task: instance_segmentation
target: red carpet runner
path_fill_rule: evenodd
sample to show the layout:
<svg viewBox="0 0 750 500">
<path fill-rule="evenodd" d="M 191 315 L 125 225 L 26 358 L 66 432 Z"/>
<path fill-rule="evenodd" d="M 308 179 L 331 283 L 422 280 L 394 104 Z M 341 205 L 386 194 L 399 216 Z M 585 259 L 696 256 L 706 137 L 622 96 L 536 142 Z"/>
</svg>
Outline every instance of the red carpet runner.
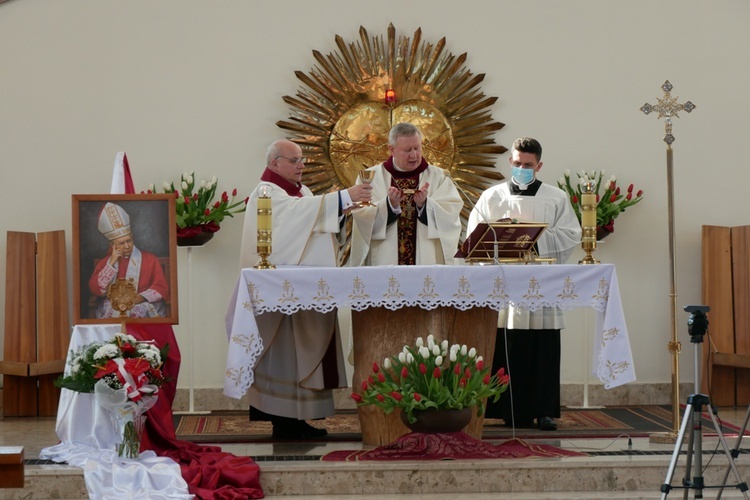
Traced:
<svg viewBox="0 0 750 500">
<path fill-rule="evenodd" d="M 322 457 L 322 461 L 409 460 L 489 459 L 506 458 L 554 457 L 564 457 L 585 456 L 585 454 L 566 450 L 548 445 L 530 444 L 519 439 L 512 439 L 496 445 L 476 439 L 462 432 L 438 434 L 424 434 L 414 432 L 403 436 L 392 443 L 370 450 L 341 450 L 332 452 Z"/>
</svg>

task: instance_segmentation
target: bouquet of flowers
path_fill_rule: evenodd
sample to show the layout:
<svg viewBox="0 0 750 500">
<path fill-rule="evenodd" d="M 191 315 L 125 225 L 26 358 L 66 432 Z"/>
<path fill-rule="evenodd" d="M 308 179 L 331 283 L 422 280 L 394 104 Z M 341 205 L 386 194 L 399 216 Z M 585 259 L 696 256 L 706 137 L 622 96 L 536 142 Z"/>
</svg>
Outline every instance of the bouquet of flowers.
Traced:
<svg viewBox="0 0 750 500">
<path fill-rule="evenodd" d="M 584 171 L 577 173 L 578 182 L 574 187 L 571 183 L 571 176 L 570 171 L 566 170 L 563 177 L 558 180 L 558 187 L 566 191 L 580 223 L 582 206 L 582 185 L 588 182 L 594 182 L 597 205 L 597 230 L 603 230 L 605 235 L 614 231 L 614 220 L 627 208 L 636 204 L 642 200 L 643 190 L 639 190 L 634 193 L 634 185 L 630 184 L 624 193 L 618 185 L 616 176 L 610 176 L 607 181 L 603 181 L 605 174 L 605 170 L 588 172 Z M 603 183 L 605 191 L 600 196 L 600 189 Z"/>
<path fill-rule="evenodd" d="M 93 392 L 98 403 L 110 412 L 118 436 L 122 437 L 121 442 L 117 443 L 118 455 L 129 458 L 138 458 L 140 444 L 140 434 L 145 416 L 145 412 L 155 404 L 159 389 L 167 380 L 160 369 L 168 351 L 168 345 L 162 351 L 151 343 L 138 341 L 130 335 L 118 332 L 111 341 L 95 342 L 71 353 L 65 374 L 55 381 L 56 386 L 78 392 L 89 393 Z"/>
<path fill-rule="evenodd" d="M 217 232 L 220 228 L 220 223 L 226 218 L 245 211 L 248 198 L 235 201 L 237 194 L 237 188 L 233 189 L 230 197 L 226 191 L 222 192 L 219 200 L 214 201 L 217 190 L 218 179 L 214 175 L 210 181 L 201 180 L 196 188 L 194 173 L 182 173 L 177 189 L 173 183 L 163 182 L 162 187 L 163 193 L 174 193 L 176 200 L 176 220 L 178 237 L 191 237 L 203 232 Z M 156 193 L 155 187 L 152 183 L 148 188 L 148 193 Z"/>
<path fill-rule="evenodd" d="M 414 411 L 432 409 L 452 409 L 477 408 L 477 416 L 484 413 L 484 399 L 491 398 L 494 402 L 508 389 L 509 377 L 502 368 L 494 375 L 490 373 L 491 368 L 485 366 L 481 356 L 477 356 L 476 349 L 456 344 L 449 346 L 447 339 L 439 343 L 431 334 L 425 343 L 421 337 L 417 338 L 414 346 L 405 346 L 401 352 L 384 360 L 381 366 L 373 362 L 372 374 L 362 382 L 361 393 L 354 392 L 351 397 L 361 406 L 374 404 L 383 409 L 385 413 L 390 413 L 396 408 L 400 408 L 411 423 L 415 422 Z"/>
</svg>

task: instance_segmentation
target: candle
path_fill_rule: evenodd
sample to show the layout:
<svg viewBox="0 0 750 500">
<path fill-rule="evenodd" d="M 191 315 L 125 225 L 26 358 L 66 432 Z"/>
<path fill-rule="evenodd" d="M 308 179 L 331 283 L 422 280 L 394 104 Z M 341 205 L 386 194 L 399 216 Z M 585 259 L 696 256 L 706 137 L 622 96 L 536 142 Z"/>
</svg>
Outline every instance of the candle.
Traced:
<svg viewBox="0 0 750 500">
<path fill-rule="evenodd" d="M 257 243 L 259 253 L 263 251 L 270 253 L 271 241 L 272 219 L 272 200 L 270 196 L 270 189 L 267 185 L 263 185 L 258 189 L 257 208 Z"/>
<path fill-rule="evenodd" d="M 582 217 L 581 224 L 583 228 L 590 227 L 596 227 L 596 195 L 583 193 L 582 195 Z"/>
</svg>

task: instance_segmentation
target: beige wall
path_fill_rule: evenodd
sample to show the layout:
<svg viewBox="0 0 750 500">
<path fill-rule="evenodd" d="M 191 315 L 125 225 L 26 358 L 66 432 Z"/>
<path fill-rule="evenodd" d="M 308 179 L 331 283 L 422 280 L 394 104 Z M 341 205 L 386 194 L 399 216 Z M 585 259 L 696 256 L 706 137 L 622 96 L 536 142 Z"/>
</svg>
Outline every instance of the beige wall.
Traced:
<svg viewBox="0 0 750 500">
<path fill-rule="evenodd" d="M 486 73 L 482 91 L 498 98 L 492 117 L 506 125 L 495 137 L 506 148 L 519 135 L 534 135 L 545 147 L 543 178 L 553 183 L 565 170 L 604 169 L 646 190 L 645 200 L 617 221 L 616 231 L 596 253 L 602 261 L 616 263 L 639 382 L 669 382 L 669 270 L 664 131 L 663 122 L 638 110 L 661 95 L 660 85 L 668 78 L 675 86 L 674 95 L 697 104 L 697 111 L 675 120 L 675 186 L 678 305 L 700 303 L 700 225 L 747 225 L 747 190 L 750 174 L 743 166 L 750 144 L 745 135 L 750 106 L 745 94 L 750 87 L 750 67 L 748 63 L 750 4 L 744 0 L 528 1 L 286 1 L 180 1 L 13 0 L 0 5 L 0 165 L 4 187 L 0 202 L 0 283 L 5 277 L 5 233 L 10 230 L 41 231 L 65 229 L 70 261 L 70 194 L 108 192 L 115 152 L 127 151 L 138 191 L 193 169 L 198 177 L 219 176 L 220 187 L 248 194 L 261 172 L 266 145 L 284 134 L 274 123 L 290 114 L 281 97 L 298 91 L 294 70 L 309 71 L 314 62 L 310 51 L 332 52 L 336 34 L 355 42 L 360 25 L 379 36 L 392 21 L 399 34 L 410 36 L 421 26 L 424 39 L 433 43 L 445 35 L 448 51 L 468 54 L 467 65 L 474 73 Z M 212 243 L 193 252 L 193 301 L 200 306 L 193 318 L 196 387 L 215 388 L 222 385 L 226 345 L 223 316 L 237 274 L 241 221 L 228 220 Z M 579 331 L 587 318 L 576 312 L 566 333 L 563 381 L 582 381 L 584 340 Z M 186 252 L 181 248 L 179 279 L 183 324 L 175 328 L 186 361 L 179 385 L 187 386 L 189 363 Z M 692 381 L 692 350 L 686 328 L 687 315 L 679 309 L 678 326 L 684 352 L 681 358 L 683 381 Z M 505 170 L 505 154 L 497 162 Z"/>
</svg>

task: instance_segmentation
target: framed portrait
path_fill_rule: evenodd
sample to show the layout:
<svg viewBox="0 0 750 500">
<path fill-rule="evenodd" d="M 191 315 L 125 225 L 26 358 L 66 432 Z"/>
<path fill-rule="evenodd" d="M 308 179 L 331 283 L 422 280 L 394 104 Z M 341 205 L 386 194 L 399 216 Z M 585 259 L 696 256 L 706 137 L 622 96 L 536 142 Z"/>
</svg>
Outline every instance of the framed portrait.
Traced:
<svg viewBox="0 0 750 500">
<path fill-rule="evenodd" d="M 129 323 L 178 323 L 177 265 L 174 197 L 170 194 L 105 194 L 101 195 L 73 195 L 72 200 L 74 304 L 74 320 L 76 324 L 107 323 L 120 323 L 124 313 Z M 117 293 L 120 286 L 127 286 L 132 292 L 124 302 Z M 129 306 L 123 313 L 123 302 Z"/>
</svg>

